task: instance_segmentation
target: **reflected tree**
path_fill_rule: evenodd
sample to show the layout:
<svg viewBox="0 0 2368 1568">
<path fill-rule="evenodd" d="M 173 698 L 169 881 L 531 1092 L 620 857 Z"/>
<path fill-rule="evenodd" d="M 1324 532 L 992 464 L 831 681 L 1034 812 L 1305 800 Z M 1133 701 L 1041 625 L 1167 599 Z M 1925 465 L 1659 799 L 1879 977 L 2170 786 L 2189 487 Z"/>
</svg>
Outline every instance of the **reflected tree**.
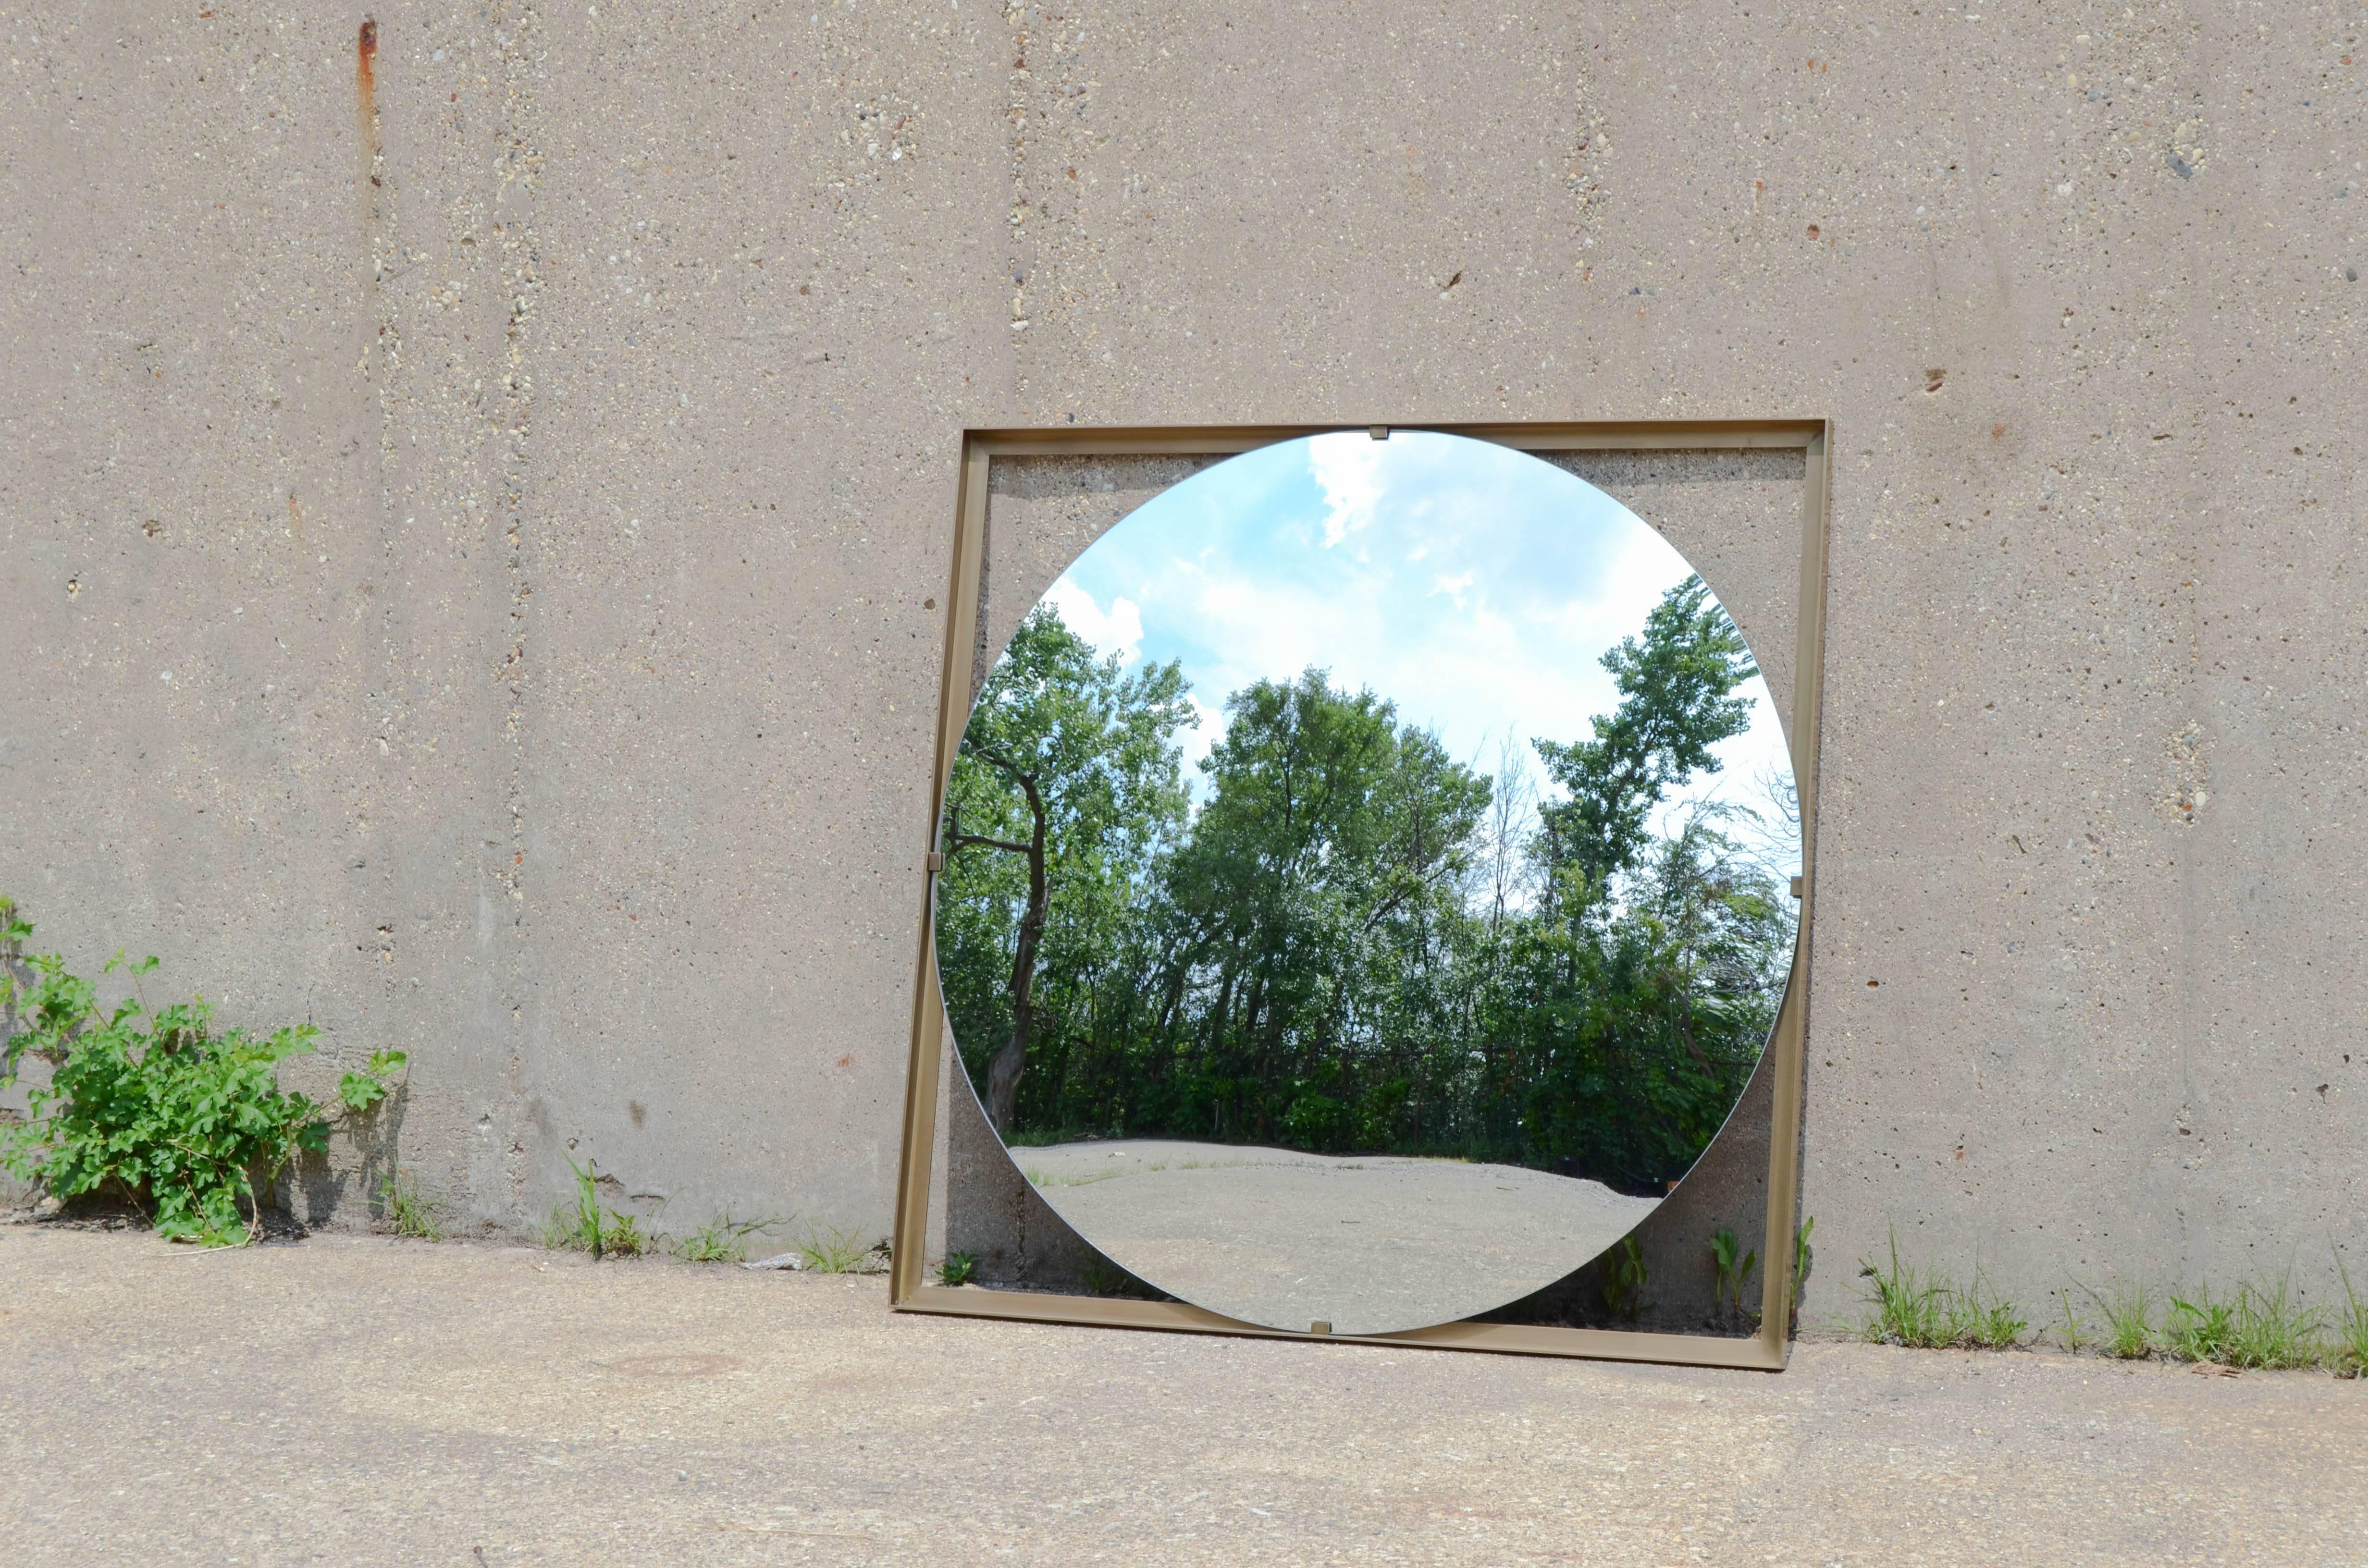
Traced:
<svg viewBox="0 0 2368 1568">
<path fill-rule="evenodd" d="M 973 971 L 987 954 L 1003 948 L 1000 1044 L 985 1063 L 986 1109 L 998 1133 L 1008 1133 L 1037 1020 L 1035 982 L 1057 903 L 1065 919 L 1063 935 L 1074 948 L 1108 932 L 1118 907 L 1183 820 L 1185 800 L 1175 732 L 1194 721 L 1179 666 L 1154 665 L 1131 677 L 1068 630 L 1049 607 L 1038 607 L 1020 626 L 980 692 L 962 742 L 948 792 L 939 929 L 954 971 L 973 981 L 949 1001 L 975 1017 L 980 1004 Z"/>
<path fill-rule="evenodd" d="M 1016 1143 L 1096 1135 L 1165 1135 L 1324 1150 L 1446 1153 L 1554 1168 L 1645 1192 L 1684 1170 L 1717 1130 L 1758 1060 L 1787 973 L 1793 917 L 1780 888 L 1782 823 L 1740 804 L 1695 810 L 1665 832 L 1655 825 L 1663 801 L 1718 764 L 1712 749 L 1749 722 L 1736 687 L 1756 674 L 1739 633 L 1697 579 L 1666 595 L 1641 631 L 1604 656 L 1621 699 L 1580 741 L 1534 743 L 1556 793 L 1532 802 L 1520 758 L 1508 755 L 1493 780 L 1462 765 L 1374 693 L 1338 690 L 1321 670 L 1235 692 L 1192 809 L 1176 738 L 1192 717 L 1177 665 L 1123 675 L 1040 607 L 982 689 L 951 788 L 938 905 L 941 973 L 958 1042 L 998 1131 Z"/>
</svg>

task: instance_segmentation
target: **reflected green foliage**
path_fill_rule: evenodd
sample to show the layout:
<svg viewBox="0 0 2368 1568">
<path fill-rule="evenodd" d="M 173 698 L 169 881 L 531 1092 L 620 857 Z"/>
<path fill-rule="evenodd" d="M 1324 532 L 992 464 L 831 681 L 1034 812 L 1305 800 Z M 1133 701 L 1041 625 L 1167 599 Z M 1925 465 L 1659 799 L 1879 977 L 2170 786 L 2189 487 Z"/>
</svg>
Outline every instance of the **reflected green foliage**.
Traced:
<svg viewBox="0 0 2368 1568">
<path fill-rule="evenodd" d="M 1602 1296 L 1608 1309 L 1615 1314 L 1631 1318 L 1637 1317 L 1645 1307 L 1642 1293 L 1649 1283 L 1649 1275 L 1635 1237 L 1632 1234 L 1622 1238 L 1602 1288 Z"/>
<path fill-rule="evenodd" d="M 1723 1121 L 1756 1062 L 1789 969 L 1793 915 L 1736 811 L 1701 812 L 1665 837 L 1651 831 L 1655 805 L 1715 761 L 1709 749 L 1748 724 L 1736 687 L 1755 674 L 1739 634 L 1697 578 L 1667 595 L 1643 631 L 1604 657 L 1622 696 L 1586 740 L 1535 743 L 1563 797 L 1531 809 L 1513 757 L 1494 779 L 1459 762 L 1377 695 L 1336 689 L 1320 670 L 1234 692 L 1224 737 L 1209 755 L 1197 812 L 1183 786 L 1178 736 L 1191 717 L 1175 665 L 1123 676 L 1040 606 L 983 688 L 953 772 L 938 898 L 938 941 L 947 1004 L 965 1062 L 998 1129 L 1015 1144 L 1085 1136 L 1167 1136 L 1318 1150 L 1442 1154 L 1546 1167 L 1654 1193 L 1689 1166 Z"/>
<path fill-rule="evenodd" d="M 1738 1317 L 1745 1315 L 1743 1295 L 1748 1278 L 1756 1268 L 1758 1260 L 1756 1249 L 1743 1249 L 1736 1233 L 1731 1229 L 1722 1228 L 1713 1233 L 1711 1241 L 1714 1276 L 1713 1305 L 1723 1309 L 1731 1301 L 1733 1312 Z"/>
</svg>

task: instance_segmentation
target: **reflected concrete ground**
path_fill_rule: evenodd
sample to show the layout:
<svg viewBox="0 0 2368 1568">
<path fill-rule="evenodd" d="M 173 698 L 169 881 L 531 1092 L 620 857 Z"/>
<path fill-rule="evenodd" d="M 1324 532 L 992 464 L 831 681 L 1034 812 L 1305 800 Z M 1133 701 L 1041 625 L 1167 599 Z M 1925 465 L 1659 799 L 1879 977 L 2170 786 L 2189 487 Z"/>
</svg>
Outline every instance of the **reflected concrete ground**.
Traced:
<svg viewBox="0 0 2368 1568">
<path fill-rule="evenodd" d="M 1394 1156 L 1328 1156 L 1280 1149 L 1162 1140 L 1128 1140 L 1010 1149 L 1043 1198 L 1087 1239 L 1138 1277 L 1187 1301 L 1252 1323 L 1300 1330 L 1324 1320 L 1338 1334 L 1383 1333 L 1454 1321 L 1500 1306 L 1564 1276 L 1616 1242 L 1657 1206 L 1656 1199 L 1623 1197 L 1599 1183 L 1506 1165 Z"/>
</svg>

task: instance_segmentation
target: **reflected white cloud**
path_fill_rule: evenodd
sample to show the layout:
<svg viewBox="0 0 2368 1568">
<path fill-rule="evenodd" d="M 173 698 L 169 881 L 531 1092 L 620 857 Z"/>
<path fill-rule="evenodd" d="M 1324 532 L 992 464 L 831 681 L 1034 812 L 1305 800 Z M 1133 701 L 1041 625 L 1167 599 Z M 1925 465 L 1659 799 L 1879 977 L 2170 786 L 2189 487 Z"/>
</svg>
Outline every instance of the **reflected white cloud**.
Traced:
<svg viewBox="0 0 2368 1568">
<path fill-rule="evenodd" d="M 1106 656 L 1114 655 L 1129 665 L 1138 659 L 1144 636 L 1144 627 L 1138 605 L 1125 597 L 1116 597 L 1106 611 L 1089 592 L 1072 577 L 1064 576 L 1045 594 L 1044 600 L 1057 612 L 1065 625 Z"/>
<path fill-rule="evenodd" d="M 1349 533 L 1362 529 L 1371 520 L 1383 494 L 1382 474 L 1388 443 L 1373 441 L 1369 435 L 1345 432 L 1315 437 L 1307 443 L 1309 472 L 1322 491 L 1327 509 L 1324 520 L 1324 543 L 1328 547 L 1341 543 Z"/>
<path fill-rule="evenodd" d="M 1369 687 L 1394 701 L 1401 716 L 1433 729 L 1454 756 L 1493 773 L 1504 736 L 1516 735 L 1534 782 L 1544 783 L 1529 739 L 1579 740 L 1619 699 L 1601 654 L 1639 631 L 1651 607 L 1691 571 L 1674 549 L 1606 494 L 1537 459 L 1484 443 L 1423 432 L 1397 432 L 1385 443 L 1351 431 L 1263 449 L 1208 470 L 1148 503 L 1088 550 L 1047 596 L 1071 627 L 1105 652 L 1181 664 L 1205 722 L 1186 743 L 1192 770 L 1219 736 L 1224 699 L 1257 679 L 1287 679 L 1315 666 L 1345 688 Z M 1716 747 L 1723 771 L 1701 777 L 1662 810 L 1664 818 L 1703 798 L 1755 801 L 1759 774 L 1790 767 L 1780 720 L 1761 681 L 1741 690 L 1754 701 L 1751 729 Z"/>
</svg>

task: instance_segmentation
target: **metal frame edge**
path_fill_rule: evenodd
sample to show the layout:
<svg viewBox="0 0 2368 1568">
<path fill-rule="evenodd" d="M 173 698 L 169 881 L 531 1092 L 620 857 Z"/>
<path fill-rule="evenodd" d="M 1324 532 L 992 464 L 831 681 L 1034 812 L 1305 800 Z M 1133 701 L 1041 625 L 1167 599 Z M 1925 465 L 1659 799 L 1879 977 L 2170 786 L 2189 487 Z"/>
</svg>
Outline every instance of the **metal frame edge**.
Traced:
<svg viewBox="0 0 2368 1568">
<path fill-rule="evenodd" d="M 1780 1371 L 1790 1359 L 1794 1222 L 1798 1206 L 1816 834 L 1832 426 L 1830 419 L 1672 420 L 1386 425 L 1471 437 L 1525 450 L 1695 450 L 1796 449 L 1804 451 L 1795 667 L 1789 736 L 1802 809 L 1803 890 L 1793 963 L 1770 1046 L 1776 1052 L 1761 1328 L 1747 1338 L 1465 1321 L 1384 1335 L 1312 1335 L 1241 1322 L 1185 1303 L 928 1285 L 922 1280 L 944 1018 L 933 959 L 933 874 L 926 869 L 967 703 L 956 699 L 970 687 L 987 521 L 989 464 L 995 456 L 1235 454 L 1310 434 L 1384 427 L 1381 421 L 1262 426 L 964 429 L 961 442 L 936 747 L 925 833 L 913 1020 L 890 1269 L 892 1311 L 1086 1326 Z"/>
</svg>

